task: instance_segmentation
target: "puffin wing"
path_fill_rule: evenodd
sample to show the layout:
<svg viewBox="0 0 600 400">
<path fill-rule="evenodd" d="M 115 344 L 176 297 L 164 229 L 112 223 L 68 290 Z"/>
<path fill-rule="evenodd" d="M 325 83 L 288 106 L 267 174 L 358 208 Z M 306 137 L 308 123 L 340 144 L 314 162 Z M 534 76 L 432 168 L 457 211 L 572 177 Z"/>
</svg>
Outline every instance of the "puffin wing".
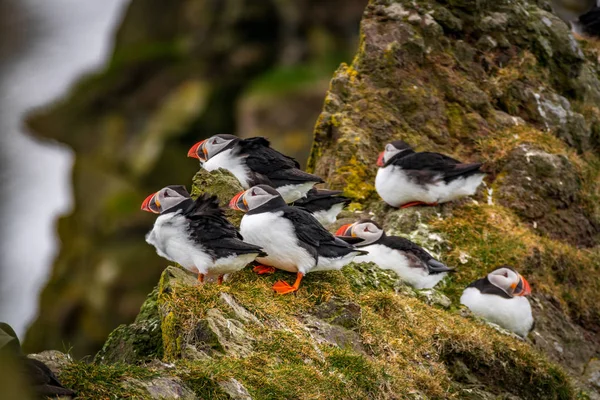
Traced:
<svg viewBox="0 0 600 400">
<path fill-rule="evenodd" d="M 390 164 L 398 166 L 404 170 L 423 171 L 433 172 L 437 174 L 441 174 L 446 178 L 453 178 L 478 172 L 482 164 L 480 163 L 463 163 L 446 155 L 430 152 L 420 152 L 397 158 L 390 160 Z"/>
<path fill-rule="evenodd" d="M 309 182 L 313 181 L 318 182 L 324 182 L 321 178 L 301 170 L 298 162 L 293 158 L 283 154 L 270 147 L 269 141 L 261 136 L 256 138 L 244 139 L 239 142 L 240 150 L 240 154 L 244 157 L 247 166 L 255 176 L 253 180 L 255 184 L 268 184 L 275 187 L 280 186 L 288 181 Z"/>
<path fill-rule="evenodd" d="M 277 151 L 270 147 L 270 143 L 266 138 L 260 137 L 253 138 L 245 139 L 240 140 L 239 145 L 242 153 L 246 158 L 246 162 L 249 168 L 263 174 L 268 171 L 277 169 L 300 168 L 299 163 L 293 158 L 285 155 Z"/>
<path fill-rule="evenodd" d="M 337 204 L 344 204 L 345 207 L 352 201 L 345 196 L 341 196 L 342 191 L 336 191 L 312 188 L 305 197 L 294 202 L 294 206 L 302 207 L 311 211 L 317 211 L 323 209 L 328 209 Z"/>
<path fill-rule="evenodd" d="M 309 251 L 317 258 L 318 256 L 333 257 L 339 257 L 352 252 L 357 252 L 361 254 L 367 254 L 367 252 L 356 249 L 350 244 L 334 236 L 319 223 L 311 213 L 301 208 L 288 206 L 284 210 L 284 217 L 290 220 L 293 225 L 301 245 L 305 248 L 310 248 Z"/>
<path fill-rule="evenodd" d="M 408 239 L 397 236 L 389 236 L 384 239 L 384 244 L 394 249 L 402 252 L 406 254 L 408 258 L 412 261 L 411 266 L 417 268 L 426 268 L 430 274 L 434 274 L 453 271 L 453 269 L 436 260 L 425 250 L 420 246 Z"/>
<path fill-rule="evenodd" d="M 579 17 L 579 21 L 582 26 L 582 31 L 587 35 L 596 37 L 600 37 L 600 7 L 596 6 L 586 13 Z"/>
<path fill-rule="evenodd" d="M 210 196 L 206 194 L 201 194 L 194 202 L 191 206 L 184 210 L 183 215 L 188 219 L 192 237 L 200 242 L 225 238 L 242 238 L 237 230 L 226 218 L 223 211 L 220 207 L 216 196 Z"/>
<path fill-rule="evenodd" d="M 239 254 L 258 253 L 261 255 L 265 255 L 260 247 L 244 242 L 242 236 L 232 224 L 228 221 L 219 205 L 217 197 L 204 194 L 197 198 L 194 202 L 184 213 L 189 223 L 189 234 L 191 239 L 195 242 L 204 245 L 218 257 L 225 256 L 232 253 Z"/>
<path fill-rule="evenodd" d="M 283 211 L 283 216 L 291 221 L 297 236 L 300 241 L 312 247 L 318 247 L 325 243 L 334 242 L 334 238 L 332 234 L 325 229 L 312 214 L 305 210 L 297 207 L 285 207 Z"/>
</svg>

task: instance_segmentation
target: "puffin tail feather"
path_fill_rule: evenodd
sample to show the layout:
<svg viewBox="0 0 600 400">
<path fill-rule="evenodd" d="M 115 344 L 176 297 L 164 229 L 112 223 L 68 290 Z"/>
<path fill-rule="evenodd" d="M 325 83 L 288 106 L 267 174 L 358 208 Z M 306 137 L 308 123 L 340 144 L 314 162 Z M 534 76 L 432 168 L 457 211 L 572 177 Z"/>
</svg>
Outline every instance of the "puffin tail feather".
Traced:
<svg viewBox="0 0 600 400">
<path fill-rule="evenodd" d="M 434 273 L 435 274 L 445 272 L 453 272 L 454 270 L 455 269 L 449 267 L 442 263 L 434 259 L 432 259 L 427 262 L 428 268 L 430 273 Z"/>
</svg>

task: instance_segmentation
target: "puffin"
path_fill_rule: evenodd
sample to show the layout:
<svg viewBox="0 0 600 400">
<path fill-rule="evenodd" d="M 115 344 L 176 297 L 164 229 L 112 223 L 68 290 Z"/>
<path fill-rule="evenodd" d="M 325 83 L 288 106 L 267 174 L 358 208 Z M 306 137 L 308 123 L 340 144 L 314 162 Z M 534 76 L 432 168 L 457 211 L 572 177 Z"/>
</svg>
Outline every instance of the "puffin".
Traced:
<svg viewBox="0 0 600 400">
<path fill-rule="evenodd" d="M 22 352 L 19 340 L 15 332 L 9 324 L 0 321 L 0 358 L 8 357 L 14 361 L 19 373 L 23 375 L 25 382 L 29 384 L 32 390 L 39 398 L 55 397 L 59 396 L 72 398 L 77 394 L 72 390 L 64 387 L 47 365 L 38 360 L 25 356 Z"/>
<path fill-rule="evenodd" d="M 232 135 L 219 134 L 197 143 L 191 147 L 188 153 L 188 157 L 197 158 L 205 170 L 211 171 L 221 168 L 228 170 L 237 178 L 244 189 L 260 184 L 266 184 L 276 189 L 287 203 L 291 203 L 303 197 L 315 184 L 324 182 L 320 177 L 302 171 L 297 161 L 271 148 L 268 139 L 261 137 L 242 139 Z"/>
<path fill-rule="evenodd" d="M 338 215 L 351 201 L 350 199 L 341 195 L 343 191 L 336 191 L 313 188 L 308 191 L 305 197 L 295 201 L 293 204 L 294 206 L 301 207 L 311 212 L 320 223 L 325 226 L 333 224 L 336 220 Z"/>
<path fill-rule="evenodd" d="M 580 15 L 578 21 L 578 29 L 583 34 L 590 37 L 600 38 L 600 4 L 596 4 L 594 7 L 584 14 Z"/>
<path fill-rule="evenodd" d="M 526 296 L 531 293 L 531 288 L 526 279 L 510 266 L 504 265 L 491 272 L 485 277 L 473 282 L 464 290 L 459 302 L 466 306 L 475 314 L 525 338 L 532 328 L 534 323 L 531 306 Z"/>
<path fill-rule="evenodd" d="M 551 6 L 554 13 L 565 22 L 570 25 L 573 32 L 590 36 L 600 37 L 600 3 L 596 0 L 550 0 Z"/>
<path fill-rule="evenodd" d="M 259 246 L 244 242 L 243 238 L 237 230 L 226 218 L 218 203 L 217 197 L 204 194 L 193 200 L 184 186 L 170 185 L 148 196 L 141 205 L 142 210 L 158 214 L 152 230 L 146 235 L 146 241 L 155 247 L 158 255 L 182 266 L 197 275 L 201 284 L 206 276 L 217 276 L 219 285 L 223 282 L 223 275 L 241 270 L 258 256 L 266 256 Z"/>
<path fill-rule="evenodd" d="M 405 208 L 418 205 L 434 205 L 455 200 L 465 196 L 473 195 L 482 181 L 485 175 L 479 168 L 483 165 L 479 163 L 463 163 L 450 157 L 438 153 L 428 152 L 416 152 L 405 142 L 398 140 L 387 144 L 384 151 L 380 153 L 377 162 L 379 168 L 375 180 L 375 188 L 380 197 L 388 204 L 393 207 Z"/>
<path fill-rule="evenodd" d="M 285 294 L 297 291 L 303 278 L 307 273 L 319 271 L 339 270 L 359 255 L 367 253 L 334 236 L 324 228 L 310 212 L 302 208 L 288 205 L 277 190 L 267 185 L 257 185 L 239 193 L 230 200 L 229 207 L 246 213 L 241 220 L 240 231 L 247 242 L 262 247 L 268 256 L 258 256 L 257 260 L 261 265 L 254 268 L 257 273 L 273 273 L 276 268 L 297 274 L 294 285 L 279 280 L 273 287 L 276 293 Z"/>
<path fill-rule="evenodd" d="M 378 223 L 368 219 L 363 219 L 351 224 L 342 225 L 336 232 L 336 236 L 353 244 L 357 247 L 366 250 L 369 254 L 356 257 L 355 262 L 373 262 L 383 269 L 391 270 L 397 273 L 400 279 L 416 289 L 434 288 L 448 273 L 454 270 L 434 258 L 425 250 L 413 242 L 403 237 L 387 235 Z"/>
</svg>

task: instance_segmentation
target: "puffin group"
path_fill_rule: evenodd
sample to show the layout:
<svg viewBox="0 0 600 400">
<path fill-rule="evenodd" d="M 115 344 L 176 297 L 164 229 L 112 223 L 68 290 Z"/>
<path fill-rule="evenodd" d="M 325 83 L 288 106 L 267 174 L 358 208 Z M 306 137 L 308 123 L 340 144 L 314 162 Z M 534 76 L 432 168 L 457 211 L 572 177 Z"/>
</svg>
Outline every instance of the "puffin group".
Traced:
<svg viewBox="0 0 600 400">
<path fill-rule="evenodd" d="M 381 268 L 394 271 L 406 283 L 416 289 L 432 288 L 455 270 L 438 260 L 417 244 L 403 237 L 388 235 L 376 221 L 365 219 L 341 226 L 333 235 L 326 227 L 335 223 L 337 216 L 350 202 L 341 192 L 314 187 L 325 182 L 319 177 L 301 170 L 297 161 L 271 148 L 268 140 L 261 137 L 244 139 L 231 135 L 220 134 L 198 142 L 188 151 L 188 156 L 197 159 L 205 170 L 225 169 L 235 176 L 244 189 L 230 200 L 229 208 L 244 212 L 239 230 L 229 222 L 215 195 L 205 194 L 193 199 L 183 185 L 171 185 L 149 195 L 142 203 L 142 210 L 158 214 L 152 230 L 146 235 L 146 241 L 155 247 L 158 255 L 178 264 L 195 274 L 201 284 L 207 278 L 216 279 L 219 285 L 230 275 L 254 262 L 253 271 L 260 275 L 274 273 L 277 269 L 296 274 L 294 284 L 279 280 L 272 288 L 278 294 L 297 292 L 304 276 L 310 272 L 340 270 L 352 261 L 372 262 Z M 408 143 L 398 140 L 387 144 L 377 159 L 376 191 L 388 205 L 398 208 L 435 205 L 453 201 L 474 194 L 485 176 L 480 163 L 465 163 L 439 153 L 414 151 Z M 529 283 L 510 266 L 502 266 L 471 284 L 464 290 L 460 301 L 474 313 L 519 335 L 526 336 L 533 326 L 531 308 L 526 296 L 531 293 Z"/>
</svg>

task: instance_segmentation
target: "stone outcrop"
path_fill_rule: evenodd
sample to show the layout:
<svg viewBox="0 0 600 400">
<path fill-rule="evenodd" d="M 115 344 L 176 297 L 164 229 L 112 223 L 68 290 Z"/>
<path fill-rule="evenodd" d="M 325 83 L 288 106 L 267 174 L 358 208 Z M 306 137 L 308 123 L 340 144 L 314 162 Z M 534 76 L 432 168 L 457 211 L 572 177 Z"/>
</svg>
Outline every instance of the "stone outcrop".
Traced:
<svg viewBox="0 0 600 400">
<path fill-rule="evenodd" d="M 550 399 L 599 398 L 597 355 L 600 351 L 600 279 L 598 275 L 598 208 L 600 88 L 598 58 L 593 43 L 575 41 L 565 24 L 548 12 L 547 4 L 505 1 L 435 0 L 401 1 L 371 0 L 362 18 L 360 47 L 352 63 L 340 65 L 333 78 L 317 123 L 309 167 L 354 200 L 338 224 L 366 215 L 381 221 L 386 231 L 413 239 L 456 270 L 434 290 L 416 291 L 403 285 L 395 274 L 370 264 L 350 264 L 341 271 L 308 274 L 296 296 L 274 296 L 271 287 L 277 279 L 291 279 L 285 272 L 260 277 L 247 268 L 220 286 L 210 283 L 200 286 L 189 273 L 173 265 L 164 270 L 154 295 L 149 297 L 138 320 L 115 330 L 94 364 L 72 363 L 59 373 L 62 381 L 91 397 L 107 389 L 94 381 L 110 371 L 114 396 L 123 396 L 133 373 L 143 383 L 169 376 L 200 398 L 494 398 Z M 373 188 L 376 155 L 390 139 L 403 139 L 421 150 L 440 151 L 468 161 L 483 160 L 489 176 L 475 197 L 431 208 L 391 209 L 379 200 Z M 458 302 L 465 286 L 503 263 L 515 266 L 530 281 L 536 326 L 526 341 L 471 316 Z M 224 203 L 239 189 L 226 172 L 200 173 L 194 178 L 194 195 L 215 189 L 209 182 L 218 182 L 219 198 Z M 149 321 L 158 321 L 160 334 L 147 335 L 148 347 L 137 341 L 137 332 L 147 333 Z M 110 354 L 136 354 L 121 359 Z M 229 213 L 234 222 L 241 214 Z"/>
</svg>

